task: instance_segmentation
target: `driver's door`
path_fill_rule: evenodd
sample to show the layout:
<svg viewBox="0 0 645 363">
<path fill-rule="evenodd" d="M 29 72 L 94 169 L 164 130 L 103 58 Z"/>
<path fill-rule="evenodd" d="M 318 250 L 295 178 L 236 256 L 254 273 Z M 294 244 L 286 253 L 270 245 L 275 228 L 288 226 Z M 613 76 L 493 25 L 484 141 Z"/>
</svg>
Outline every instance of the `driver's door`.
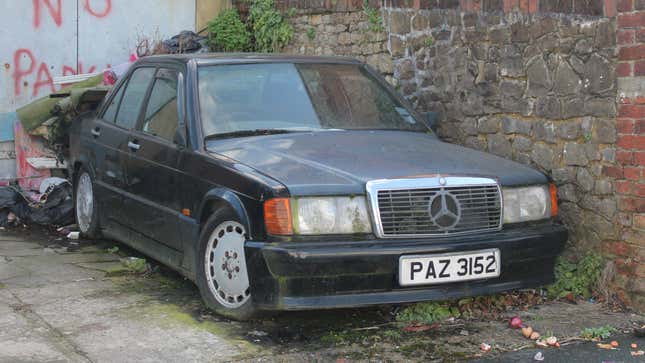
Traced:
<svg viewBox="0 0 645 363">
<path fill-rule="evenodd" d="M 136 231 L 177 251 L 181 251 L 181 239 L 178 232 L 178 225 L 182 207 L 178 193 L 180 176 L 177 167 L 183 148 L 175 143 L 174 138 L 179 124 L 178 107 L 178 94 L 183 94 L 178 86 L 184 83 L 178 81 L 181 76 L 180 70 L 169 68 L 158 68 L 150 91 L 143 107 L 142 116 L 129 141 L 130 153 L 128 164 L 128 204 L 132 217 L 129 222 Z"/>
</svg>

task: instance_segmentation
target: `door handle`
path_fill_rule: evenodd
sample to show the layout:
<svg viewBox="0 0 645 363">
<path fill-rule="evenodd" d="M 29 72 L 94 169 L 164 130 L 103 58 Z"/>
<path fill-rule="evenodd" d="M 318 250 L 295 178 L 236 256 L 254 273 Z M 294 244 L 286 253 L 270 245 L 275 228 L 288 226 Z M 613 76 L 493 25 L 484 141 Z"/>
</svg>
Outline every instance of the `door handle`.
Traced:
<svg viewBox="0 0 645 363">
<path fill-rule="evenodd" d="M 136 151 L 140 149 L 140 145 L 138 143 L 131 141 L 128 142 L 128 146 L 132 151 Z"/>
<path fill-rule="evenodd" d="M 100 136 L 100 129 L 99 127 L 95 127 L 95 128 L 91 130 L 91 134 L 96 138 Z"/>
</svg>

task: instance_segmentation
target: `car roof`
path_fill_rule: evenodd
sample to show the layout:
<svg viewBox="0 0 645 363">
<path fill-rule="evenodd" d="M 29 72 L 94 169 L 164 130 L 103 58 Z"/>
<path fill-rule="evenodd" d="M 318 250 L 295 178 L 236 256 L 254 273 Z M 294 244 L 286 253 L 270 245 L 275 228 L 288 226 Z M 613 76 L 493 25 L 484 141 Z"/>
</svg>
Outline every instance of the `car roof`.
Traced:
<svg viewBox="0 0 645 363">
<path fill-rule="evenodd" d="M 274 63 L 278 62 L 299 63 L 334 63 L 345 64 L 349 63 L 356 64 L 362 63 L 356 58 L 336 56 L 309 56 L 301 55 L 279 54 L 245 53 L 193 53 L 191 54 L 171 54 L 147 56 L 140 59 L 138 62 L 142 63 L 155 62 L 173 62 L 186 63 L 193 60 L 199 65 L 245 63 Z"/>
</svg>

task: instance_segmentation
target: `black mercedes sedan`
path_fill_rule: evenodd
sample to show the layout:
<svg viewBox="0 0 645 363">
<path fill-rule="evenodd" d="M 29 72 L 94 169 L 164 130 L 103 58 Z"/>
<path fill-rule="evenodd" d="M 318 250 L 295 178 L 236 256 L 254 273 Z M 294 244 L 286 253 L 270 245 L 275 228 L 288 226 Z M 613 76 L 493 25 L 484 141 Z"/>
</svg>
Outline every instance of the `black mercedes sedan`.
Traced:
<svg viewBox="0 0 645 363">
<path fill-rule="evenodd" d="M 407 303 L 492 293 L 547 284 L 553 280 L 554 261 L 567 241 L 567 231 L 558 220 L 556 190 L 545 175 L 521 164 L 441 141 L 433 134 L 431 124 L 417 113 L 371 68 L 351 58 L 240 54 L 151 56 L 137 61 L 108 94 L 96 113 L 88 114 L 73 122 L 70 139 L 70 171 L 74 178 L 76 215 L 81 232 L 89 237 L 101 235 L 119 240 L 180 272 L 197 283 L 206 304 L 221 315 L 245 320 L 262 310 L 296 310 Z"/>
</svg>

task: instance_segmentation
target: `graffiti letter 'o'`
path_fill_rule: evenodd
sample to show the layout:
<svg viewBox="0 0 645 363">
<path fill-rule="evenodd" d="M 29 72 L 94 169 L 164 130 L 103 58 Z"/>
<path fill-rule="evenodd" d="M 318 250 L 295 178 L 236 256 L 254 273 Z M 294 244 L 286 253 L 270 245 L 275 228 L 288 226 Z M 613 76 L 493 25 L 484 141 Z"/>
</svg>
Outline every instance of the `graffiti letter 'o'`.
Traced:
<svg viewBox="0 0 645 363">
<path fill-rule="evenodd" d="M 111 11 L 111 9 L 112 5 L 111 0 L 103 0 L 105 4 L 104 3 L 103 11 L 96 11 L 92 5 L 91 4 L 92 0 L 84 0 L 84 6 L 85 10 L 89 12 L 92 15 L 99 18 L 102 18 L 108 15 Z"/>
</svg>

